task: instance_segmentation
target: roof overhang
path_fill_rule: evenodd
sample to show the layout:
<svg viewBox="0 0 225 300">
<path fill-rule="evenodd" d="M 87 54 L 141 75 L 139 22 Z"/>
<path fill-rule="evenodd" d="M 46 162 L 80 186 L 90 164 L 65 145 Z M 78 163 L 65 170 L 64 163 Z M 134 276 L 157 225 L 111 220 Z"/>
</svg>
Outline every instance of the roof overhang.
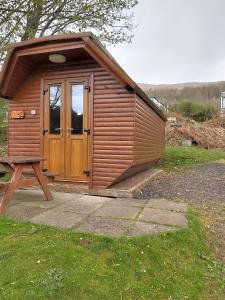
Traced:
<svg viewBox="0 0 225 300">
<path fill-rule="evenodd" d="M 122 83 L 126 85 L 128 89 L 132 90 L 158 114 L 162 119 L 166 121 L 166 118 L 164 114 L 149 98 L 143 91 L 127 74 L 119 65 L 106 49 L 92 33 L 89 32 L 85 33 L 81 33 L 61 35 L 51 36 L 24 41 L 10 45 L 8 51 L 0 76 L 0 96 L 9 99 L 13 97 L 12 82 L 14 82 L 15 86 L 21 83 L 17 79 L 21 77 L 19 68 L 22 61 L 28 57 L 39 56 L 45 54 L 60 52 L 61 53 L 67 51 L 72 51 L 76 49 L 81 49 L 102 66 L 114 74 L 115 77 Z M 33 63 L 27 64 L 26 69 L 23 70 L 24 76 L 28 75 L 34 67 Z"/>
</svg>

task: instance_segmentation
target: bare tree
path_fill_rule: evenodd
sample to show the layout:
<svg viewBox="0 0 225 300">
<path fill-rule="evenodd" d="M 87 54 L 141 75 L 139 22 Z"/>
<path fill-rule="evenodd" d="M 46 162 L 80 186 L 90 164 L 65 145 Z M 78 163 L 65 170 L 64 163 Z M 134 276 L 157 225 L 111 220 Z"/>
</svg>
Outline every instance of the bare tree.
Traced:
<svg viewBox="0 0 225 300">
<path fill-rule="evenodd" d="M 24 40 L 36 37 L 42 37 L 48 35 L 86 31 L 91 30 L 103 41 L 114 44 L 126 41 L 130 42 L 132 38 L 133 25 L 133 15 L 131 11 L 133 7 L 137 4 L 137 0 L 48 0 L 0 0 L 0 59 L 4 58 L 5 52 L 8 44 L 12 42 Z"/>
</svg>

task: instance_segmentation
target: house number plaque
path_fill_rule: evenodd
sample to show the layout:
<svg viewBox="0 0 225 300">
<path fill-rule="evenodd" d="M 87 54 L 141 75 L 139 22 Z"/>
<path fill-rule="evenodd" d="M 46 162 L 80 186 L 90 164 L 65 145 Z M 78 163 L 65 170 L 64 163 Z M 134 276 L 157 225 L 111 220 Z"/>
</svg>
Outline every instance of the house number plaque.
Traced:
<svg viewBox="0 0 225 300">
<path fill-rule="evenodd" d="M 14 119 L 23 119 L 24 117 L 24 111 L 12 111 L 11 114 L 11 118 Z"/>
</svg>

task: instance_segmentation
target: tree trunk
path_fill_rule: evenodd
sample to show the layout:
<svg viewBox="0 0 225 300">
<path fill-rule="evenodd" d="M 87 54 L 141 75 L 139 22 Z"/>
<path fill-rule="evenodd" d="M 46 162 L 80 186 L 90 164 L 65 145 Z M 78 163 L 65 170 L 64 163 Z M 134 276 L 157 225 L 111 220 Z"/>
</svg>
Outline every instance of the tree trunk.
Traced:
<svg viewBox="0 0 225 300">
<path fill-rule="evenodd" d="M 37 32 L 39 27 L 40 21 L 42 14 L 42 1 L 38 1 L 32 0 L 34 1 L 31 1 L 29 10 L 27 14 L 27 18 L 26 25 L 24 31 L 24 33 L 21 38 L 22 41 L 30 39 L 35 38 Z"/>
</svg>

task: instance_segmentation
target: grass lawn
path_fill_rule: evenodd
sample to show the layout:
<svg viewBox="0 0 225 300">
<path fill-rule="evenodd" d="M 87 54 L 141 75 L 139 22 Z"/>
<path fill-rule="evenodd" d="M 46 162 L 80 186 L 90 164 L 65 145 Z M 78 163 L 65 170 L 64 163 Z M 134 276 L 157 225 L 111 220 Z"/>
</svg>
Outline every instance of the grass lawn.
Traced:
<svg viewBox="0 0 225 300">
<path fill-rule="evenodd" d="M 207 150 L 200 148 L 196 147 L 174 146 L 167 146 L 165 152 L 165 158 L 163 162 L 159 165 L 160 168 L 166 171 L 174 171 L 190 167 L 194 165 L 209 161 L 213 161 L 221 159 L 225 159 L 225 152 L 223 151 L 219 151 Z"/>
<path fill-rule="evenodd" d="M 213 254 L 209 248 L 205 233 L 194 213 L 190 213 L 189 218 L 190 225 L 188 229 L 183 230 L 173 233 L 168 233 L 145 237 L 133 238 L 109 238 L 74 232 L 73 230 L 61 230 L 49 227 L 16 222 L 5 217 L 0 217 L 0 300 L 31 299 L 111 299 L 115 300 L 128 299 L 172 300 L 189 299 L 193 300 L 224 299 L 223 289 L 225 281 L 225 274 L 222 266 L 214 261 Z"/>
</svg>

